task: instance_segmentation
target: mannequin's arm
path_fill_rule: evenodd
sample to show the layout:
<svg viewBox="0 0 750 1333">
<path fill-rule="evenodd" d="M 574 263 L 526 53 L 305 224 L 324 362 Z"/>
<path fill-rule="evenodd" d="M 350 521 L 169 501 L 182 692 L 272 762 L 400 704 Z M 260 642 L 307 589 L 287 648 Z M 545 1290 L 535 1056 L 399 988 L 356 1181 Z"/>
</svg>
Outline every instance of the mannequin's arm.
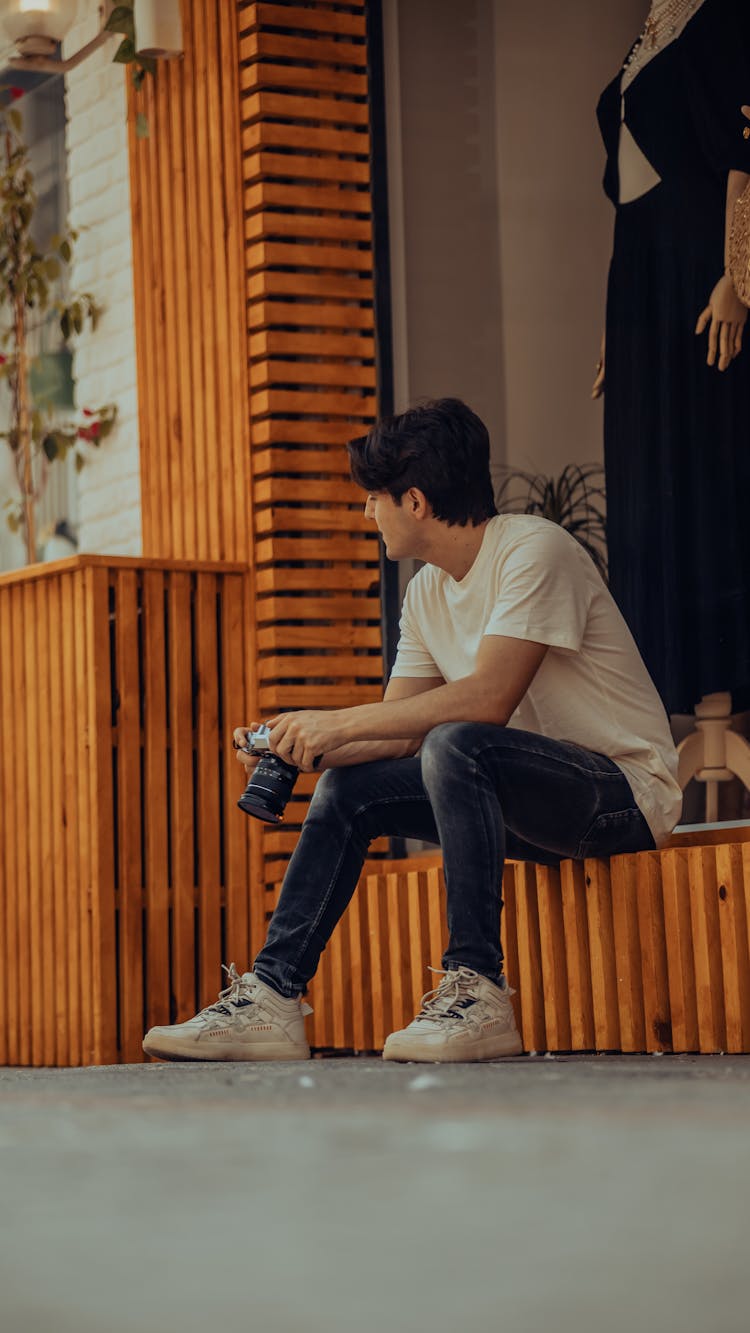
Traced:
<svg viewBox="0 0 750 1333">
<path fill-rule="evenodd" d="M 698 336 L 709 327 L 707 365 L 716 365 L 718 353 L 718 370 L 724 371 L 741 350 L 743 332 L 749 309 L 738 298 L 728 271 L 729 241 L 735 205 L 750 180 L 749 174 L 733 170 L 728 173 L 725 217 L 724 272 L 711 293 L 708 303 L 699 316 L 695 331 Z"/>
</svg>

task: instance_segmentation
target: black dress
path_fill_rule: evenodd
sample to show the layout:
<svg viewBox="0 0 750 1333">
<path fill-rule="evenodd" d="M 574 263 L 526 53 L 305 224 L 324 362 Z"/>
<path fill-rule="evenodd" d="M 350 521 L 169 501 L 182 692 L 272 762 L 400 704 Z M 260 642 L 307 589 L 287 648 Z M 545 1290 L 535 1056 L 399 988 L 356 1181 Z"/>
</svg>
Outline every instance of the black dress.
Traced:
<svg viewBox="0 0 750 1333">
<path fill-rule="evenodd" d="M 635 141 L 662 181 L 639 199 L 621 206 L 618 201 L 619 73 L 601 96 L 597 113 L 608 156 L 603 186 L 617 208 L 607 301 L 605 414 L 604 418 L 610 584 L 669 712 L 691 712 L 703 694 L 730 690 L 735 711 L 750 706 L 750 322 L 746 328 L 742 353 L 724 373 L 706 365 L 707 335 L 694 336 L 696 322 L 723 270 L 727 174 L 731 168 L 750 173 L 750 143 L 740 105 L 750 103 L 750 0 L 704 0 L 679 37 L 646 63 L 625 92 L 625 121 Z"/>
</svg>

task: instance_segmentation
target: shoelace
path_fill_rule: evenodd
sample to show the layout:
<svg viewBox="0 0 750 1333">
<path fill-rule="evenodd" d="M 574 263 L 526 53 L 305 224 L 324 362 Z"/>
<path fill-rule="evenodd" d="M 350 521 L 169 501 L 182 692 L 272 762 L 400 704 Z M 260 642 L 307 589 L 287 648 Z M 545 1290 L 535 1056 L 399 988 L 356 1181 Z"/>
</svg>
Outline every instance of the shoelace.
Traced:
<svg viewBox="0 0 750 1333">
<path fill-rule="evenodd" d="M 222 969 L 226 972 L 230 985 L 219 992 L 218 1001 L 202 1010 L 200 1016 L 210 1017 L 215 1014 L 231 1015 L 230 1004 L 237 1005 L 241 999 L 246 1002 L 252 1001 L 252 993 L 253 985 L 243 980 L 242 975 L 238 973 L 233 961 L 228 967 L 222 963 Z"/>
<path fill-rule="evenodd" d="M 438 975 L 443 971 L 442 979 L 437 987 L 423 996 L 420 1011 L 415 1021 L 422 1019 L 433 1019 L 437 1017 L 450 1017 L 463 1020 L 467 1015 L 460 1009 L 453 1009 L 457 1002 L 469 995 L 476 984 L 476 976 L 467 969 L 444 970 L 430 967 L 430 971 Z"/>
</svg>

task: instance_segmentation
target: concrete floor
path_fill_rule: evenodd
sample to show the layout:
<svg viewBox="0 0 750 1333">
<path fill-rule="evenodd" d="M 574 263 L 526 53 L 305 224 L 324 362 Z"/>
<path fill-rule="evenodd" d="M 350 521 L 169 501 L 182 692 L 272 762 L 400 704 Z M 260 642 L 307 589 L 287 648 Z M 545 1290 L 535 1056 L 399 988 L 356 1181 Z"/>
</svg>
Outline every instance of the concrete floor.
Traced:
<svg viewBox="0 0 750 1333">
<path fill-rule="evenodd" d="M 495 1329 L 517 1333 L 749 1333 L 750 1320 L 750 1057 L 662 1057 L 524 1058 L 475 1067 L 399 1066 L 372 1059 L 332 1059 L 292 1065 L 145 1065 L 74 1071 L 0 1070 L 0 1327 L 4 1333 L 207 1333 L 229 1325 L 271 1333 L 471 1333 Z"/>
</svg>

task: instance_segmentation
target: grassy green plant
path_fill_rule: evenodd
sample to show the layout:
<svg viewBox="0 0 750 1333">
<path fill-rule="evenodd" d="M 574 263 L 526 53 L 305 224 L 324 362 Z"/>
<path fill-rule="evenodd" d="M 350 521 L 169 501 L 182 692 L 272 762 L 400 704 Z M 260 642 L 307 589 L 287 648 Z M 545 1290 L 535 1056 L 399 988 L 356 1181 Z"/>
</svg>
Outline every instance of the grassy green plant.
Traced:
<svg viewBox="0 0 750 1333">
<path fill-rule="evenodd" d="M 496 499 L 499 512 L 533 514 L 558 524 L 572 534 L 588 552 L 605 581 L 607 577 L 606 506 L 603 469 L 597 464 L 570 464 L 566 465 L 557 477 L 514 469 L 505 469 Z"/>
</svg>

